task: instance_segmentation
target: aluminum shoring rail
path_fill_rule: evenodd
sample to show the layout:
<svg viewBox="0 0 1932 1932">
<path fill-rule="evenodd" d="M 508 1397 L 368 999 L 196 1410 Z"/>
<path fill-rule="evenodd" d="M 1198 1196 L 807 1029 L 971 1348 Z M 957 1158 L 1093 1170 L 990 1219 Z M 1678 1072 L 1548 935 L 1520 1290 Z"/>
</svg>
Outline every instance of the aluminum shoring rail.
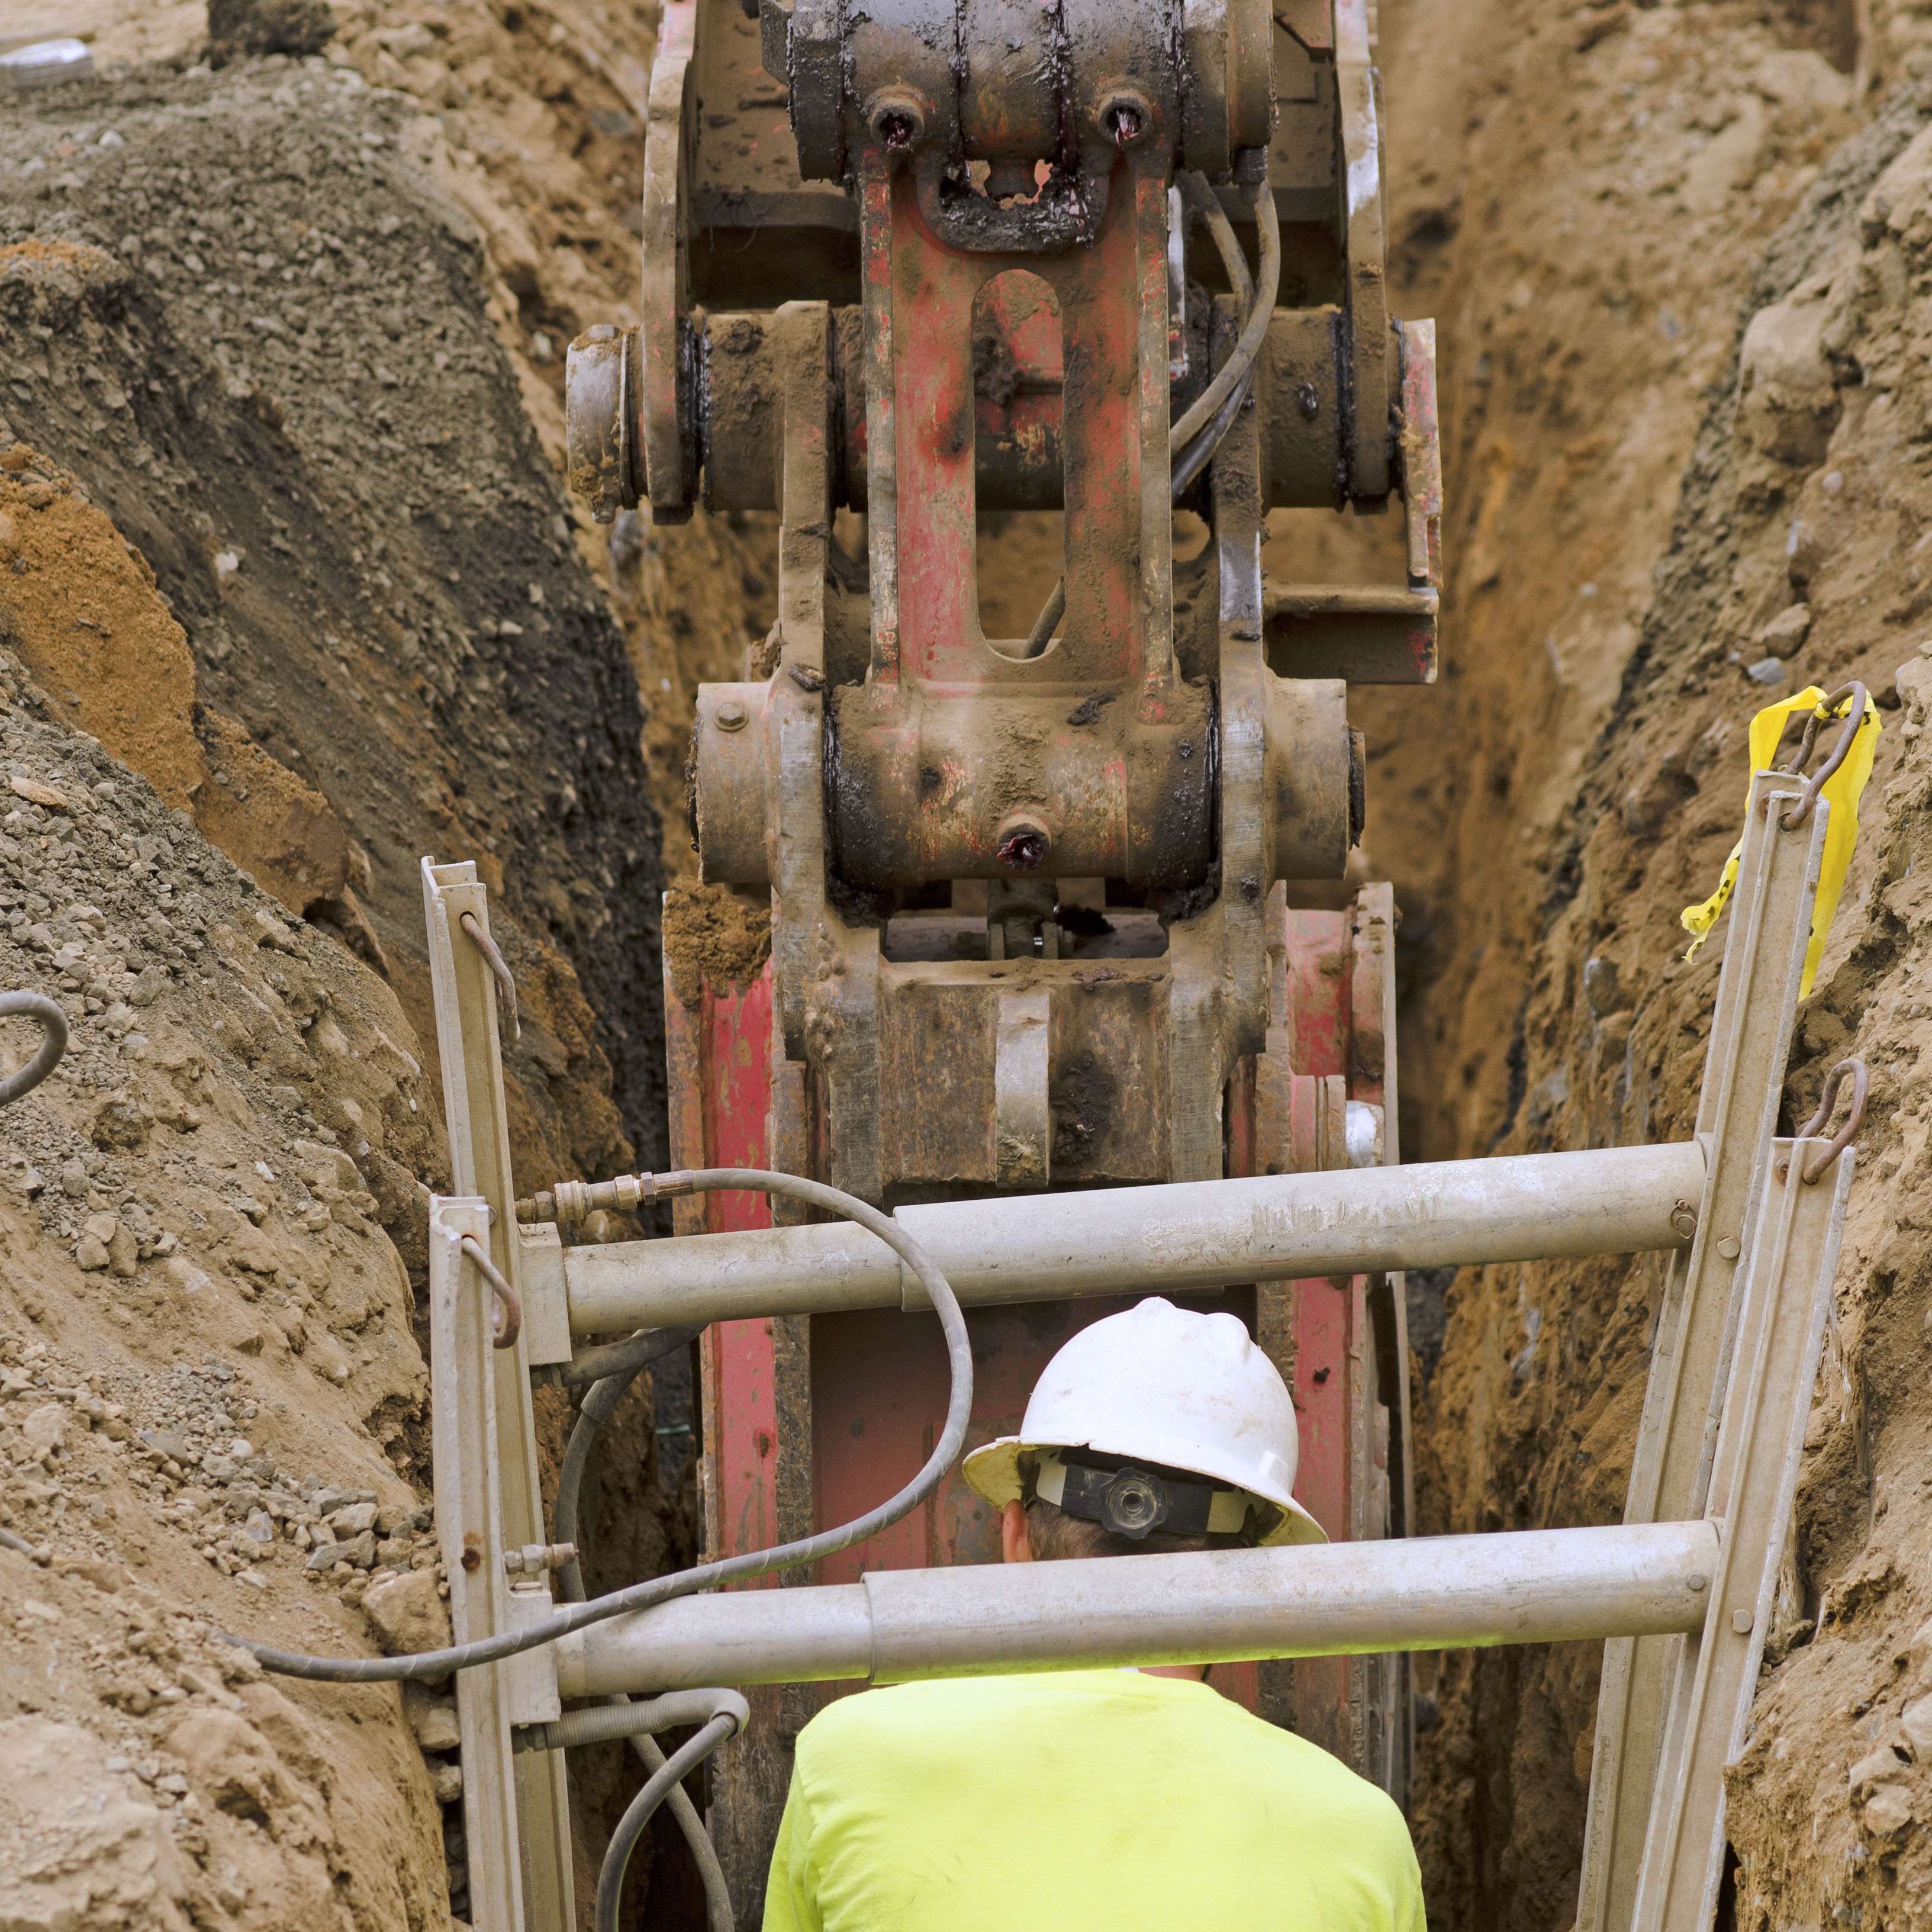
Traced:
<svg viewBox="0 0 1932 1932">
<path fill-rule="evenodd" d="M 707 1686 L 857 1678 L 883 1684 L 932 1677 L 1473 1647 L 1701 1630 L 1721 1550 L 1716 1526 L 1698 1522 L 1347 1544 L 1013 1565 L 866 1572 L 860 1583 L 692 1596 L 576 1634 L 558 1645 L 558 1689 L 565 1698 Z"/>
<path fill-rule="evenodd" d="M 1712 1460 L 1727 1393 L 1736 1317 L 1734 1289 L 1755 1246 L 1754 1208 L 1762 1196 L 1831 807 L 1823 798 L 1796 829 L 1780 823 L 1803 787 L 1800 779 L 1762 771 L 1754 776 L 1729 918 L 1695 1130 L 1712 1148 L 1710 1174 L 1690 1250 L 1673 1258 L 1660 1312 L 1624 1515 L 1627 1525 L 1700 1515 L 1707 1509 Z M 1599 1698 L 1576 1932 L 1631 1932 L 1644 1841 L 1654 1810 L 1681 1802 L 1682 1792 L 1658 1781 L 1670 1702 L 1685 1646 L 1677 1638 L 1613 1640 L 1606 1645 Z M 1809 1378 L 1781 1396 L 1802 1419 L 1811 1390 Z"/>
<path fill-rule="evenodd" d="M 1676 1249 L 1688 1244 L 1706 1185 L 1705 1152 L 1698 1142 L 1236 1179 L 904 1207 L 895 1215 L 945 1274 L 964 1306 L 1115 1294 L 1194 1292 L 1252 1282 Z M 531 1270 L 532 1294 L 567 1297 L 568 1330 L 580 1335 L 803 1312 L 929 1306 L 919 1286 L 880 1242 L 848 1225 L 830 1223 L 544 1250 L 550 1261 Z"/>
<path fill-rule="evenodd" d="M 552 1608 L 548 1578 L 512 1580 L 502 1558 L 510 1550 L 545 1542 L 526 1333 L 506 1349 L 494 1346 L 489 1295 L 464 1292 L 464 1236 L 481 1241 L 515 1293 L 520 1291 L 496 986 L 490 959 L 470 929 L 488 937 L 487 892 L 472 862 L 439 866 L 422 863 L 431 977 L 454 1190 L 458 1198 L 431 1200 L 429 1256 L 432 1425 L 438 1537 L 450 1582 L 452 1627 L 458 1642 L 489 1636 L 541 1616 Z M 473 1924 L 484 1932 L 573 1932 L 574 1890 L 567 1785 L 561 1756 L 538 1753 L 512 1758 L 510 1724 L 556 1718 L 553 1672 L 523 1656 L 457 1676 Z"/>
</svg>

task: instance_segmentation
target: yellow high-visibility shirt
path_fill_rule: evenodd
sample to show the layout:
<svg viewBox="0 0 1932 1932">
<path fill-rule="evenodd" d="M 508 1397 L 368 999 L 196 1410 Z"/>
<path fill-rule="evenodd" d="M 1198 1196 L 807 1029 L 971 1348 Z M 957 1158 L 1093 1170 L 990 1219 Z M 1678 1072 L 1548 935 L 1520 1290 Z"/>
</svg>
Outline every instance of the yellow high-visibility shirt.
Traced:
<svg viewBox="0 0 1932 1932">
<path fill-rule="evenodd" d="M 1268 1724 L 1197 1682 L 1108 1670 L 921 1682 L 839 1698 L 802 1731 L 766 1892 L 764 1932 L 1424 1932 L 1420 1874 L 1405 1822 L 1393 1801 L 1318 1747 Z"/>
</svg>

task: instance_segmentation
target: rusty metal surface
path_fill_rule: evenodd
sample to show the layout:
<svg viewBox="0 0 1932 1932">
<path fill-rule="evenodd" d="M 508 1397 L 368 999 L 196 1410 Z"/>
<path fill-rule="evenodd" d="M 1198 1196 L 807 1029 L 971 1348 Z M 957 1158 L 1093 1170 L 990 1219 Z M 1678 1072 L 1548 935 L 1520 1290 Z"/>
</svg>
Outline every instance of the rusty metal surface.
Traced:
<svg viewBox="0 0 1932 1932">
<path fill-rule="evenodd" d="M 687 368 L 684 358 L 685 317 L 689 306 L 687 244 L 689 164 L 696 118 L 696 94 L 690 82 L 700 0 L 666 0 L 660 20 L 657 56 L 652 70 L 646 124 L 643 189 L 644 286 L 640 363 L 644 482 L 656 518 L 669 520 L 689 512 L 692 456 L 686 419 Z"/>
<path fill-rule="evenodd" d="M 1184 5 L 1178 0 L 880 0 L 862 11 L 812 0 L 746 20 L 732 0 L 672 0 L 652 89 L 640 418 L 654 510 L 777 508 L 781 523 L 778 663 L 769 682 L 705 687 L 694 736 L 698 828 L 704 875 L 773 891 L 773 962 L 757 988 L 711 990 L 671 1018 L 675 1159 L 760 1154 L 884 1203 L 1181 1180 L 1396 1158 L 1388 890 L 1339 914 L 1290 914 L 1278 879 L 1340 874 L 1358 826 L 1359 772 L 1342 680 L 1432 676 L 1442 507 L 1431 335 L 1386 317 L 1379 109 L 1364 0 Z M 944 1366 L 924 1324 L 901 1315 L 860 1313 L 726 1324 L 707 1345 L 702 1391 L 707 1537 L 744 1548 L 869 1503 L 922 1451 L 944 1400 Z M 1337 1534 L 1386 1534 L 1406 1522 L 1400 1282 L 1360 1276 L 1232 1296 L 1288 1379 L 1304 1416 L 1305 1491 Z M 1270 195 L 1282 226 L 1281 287 L 1244 408 L 1187 500 L 1213 515 L 1184 664 L 1175 640 L 1169 427 L 1225 360 L 1243 319 L 1224 264 L 1184 244 L 1171 284 L 1168 187 L 1176 166 L 1204 168 L 1238 233 L 1256 230 L 1240 184 Z M 1401 1672 L 1374 1659 L 1223 1668 L 1216 1682 L 1399 1789 L 1406 1753 Z M 1269 508 L 1377 502 L 1403 490 L 1410 580 L 1387 594 L 1263 584 L 1258 559 Z M 977 519 L 989 510 L 1064 508 L 1065 614 L 1042 655 L 984 631 L 976 603 Z M 797 1690 L 720 1760 L 713 1821 L 752 1923 L 789 1745 L 818 1694 Z M 976 1431 L 1010 1430 L 1052 1350 L 1107 1302 L 978 1310 Z M 839 1571 L 990 1556 L 984 1508 L 957 1483 Z M 832 575 L 829 532 L 842 506 L 866 515 L 866 566 Z M 1074 905 L 1120 928 L 1104 938 L 1059 922 Z M 1104 880 L 1148 909 L 1110 908 Z"/>
<path fill-rule="evenodd" d="M 705 1552 L 712 1556 L 766 1548 L 794 1532 L 795 1511 L 786 1510 L 787 1490 L 809 1492 L 809 1430 L 800 1414 L 781 1415 L 788 1379 L 782 1372 L 777 1331 L 802 1326 L 799 1322 L 759 1320 L 713 1324 L 700 1341 L 699 1482 Z M 672 1159 L 681 1164 L 766 1166 L 772 1009 L 769 963 L 749 987 L 702 986 L 698 1002 L 688 1006 L 677 997 L 668 958 L 665 979 Z M 712 1838 L 742 1923 L 757 1923 L 770 1857 L 770 1832 L 790 1781 L 792 1691 L 767 1687 L 749 1691 L 752 1723 L 714 1757 L 710 1769 Z M 718 1193 L 676 1198 L 674 1222 L 680 1234 L 769 1226 L 772 1218 L 763 1196 Z M 779 1579 L 767 1576 L 744 1587 L 776 1588 Z"/>
<path fill-rule="evenodd" d="M 609 524 L 621 508 L 635 506 L 644 493 L 641 416 L 641 341 L 639 331 L 598 323 L 570 344 L 567 352 L 566 397 L 566 478 L 571 490 L 590 505 L 596 521 Z"/>
<path fill-rule="evenodd" d="M 974 505 L 980 513 L 1061 508 L 1065 454 L 1062 402 L 1064 370 L 1058 298 L 1040 275 L 1010 268 L 982 284 L 972 303 L 970 338 L 974 435 Z M 1264 461 L 1264 494 L 1270 508 L 1334 508 L 1355 495 L 1341 399 L 1349 380 L 1343 311 L 1331 305 L 1276 310 L 1257 356 L 1253 385 Z M 771 510 L 777 506 L 779 379 L 768 316 L 724 312 L 698 316 L 693 408 L 704 501 L 712 510 Z M 838 506 L 867 508 L 867 389 L 860 310 L 844 307 L 833 312 L 830 376 L 835 425 L 833 497 Z M 1432 361 L 1406 344 L 1428 324 L 1390 324 L 1390 352 L 1406 372 L 1398 455 L 1414 457 L 1411 468 L 1440 530 L 1440 466 L 1429 472 L 1434 439 Z"/>
<path fill-rule="evenodd" d="M 1242 1174 L 1304 1172 L 1350 1165 L 1346 1124 L 1349 1106 L 1377 1107 L 1394 1119 L 1388 1033 L 1393 1013 L 1392 895 L 1384 886 L 1367 887 L 1344 912 L 1294 911 L 1278 886 L 1269 900 L 1270 1023 L 1264 1051 L 1242 1060 L 1229 1084 L 1228 1172 Z M 1302 1445 L 1295 1494 L 1336 1540 L 1407 1533 L 1412 1480 L 1406 1467 L 1406 1339 L 1401 1326 L 1400 1277 L 1359 1276 L 1304 1280 L 1257 1290 L 1256 1336 L 1290 1384 Z M 1334 1658 L 1259 1666 L 1258 1707 L 1264 1714 L 1317 1742 L 1400 1796 L 1406 1786 L 1409 1750 L 1407 1663 L 1396 1658 Z M 1392 1162 L 1398 1154 L 1392 1125 L 1384 1129 L 1382 1157 Z"/>
<path fill-rule="evenodd" d="M 875 890 L 949 880 L 1036 872 L 1043 878 L 1114 878 L 1141 886 L 1182 890 L 1206 878 L 1214 848 L 1214 704 L 1209 692 L 1184 686 L 1169 692 L 1150 716 L 1110 681 L 1082 688 L 1057 680 L 1046 688 L 956 694 L 908 679 L 895 703 L 873 688 L 846 686 L 832 693 L 834 866 L 848 884 Z M 1008 842 L 1018 814 L 1033 821 L 1034 836 L 1023 848 Z M 708 746 L 700 737 L 700 785 Z"/>
</svg>

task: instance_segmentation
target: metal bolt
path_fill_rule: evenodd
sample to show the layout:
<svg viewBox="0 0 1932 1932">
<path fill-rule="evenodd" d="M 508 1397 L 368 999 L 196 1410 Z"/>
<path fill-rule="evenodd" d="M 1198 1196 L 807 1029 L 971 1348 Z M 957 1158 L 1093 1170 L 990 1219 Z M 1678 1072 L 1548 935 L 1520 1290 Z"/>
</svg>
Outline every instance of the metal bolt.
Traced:
<svg viewBox="0 0 1932 1932">
<path fill-rule="evenodd" d="M 1708 1586 L 1708 1579 L 1700 1572 L 1692 1574 L 1688 1580 L 1688 1586 L 1693 1593 L 1702 1593 Z"/>
<path fill-rule="evenodd" d="M 866 123 L 874 140 L 891 152 L 905 153 L 916 146 L 926 132 L 925 116 L 921 103 L 909 94 L 896 91 L 876 94 L 866 106 Z"/>
<path fill-rule="evenodd" d="M 1736 1260 L 1741 1252 L 1741 1244 L 1737 1238 L 1728 1235 L 1720 1238 L 1716 1244 L 1718 1254 L 1726 1260 Z"/>
<path fill-rule="evenodd" d="M 1143 96 L 1129 88 L 1112 94 L 1100 104 L 1094 118 L 1100 131 L 1122 151 L 1138 142 L 1150 131 L 1154 118 L 1152 106 Z"/>
<path fill-rule="evenodd" d="M 734 698 L 728 698 L 719 703 L 712 712 L 712 720 L 718 729 L 727 732 L 736 732 L 744 728 L 749 719 L 749 710 L 743 701 Z"/>
<path fill-rule="evenodd" d="M 1048 828 L 1032 814 L 1015 812 L 1003 820 L 995 832 L 995 856 L 1000 864 L 1019 872 L 1033 871 L 1046 860 L 1052 849 L 1052 836 Z"/>
<path fill-rule="evenodd" d="M 1748 1634 L 1752 1629 L 1754 1620 L 1754 1612 L 1750 1608 L 1739 1607 L 1732 1611 L 1730 1621 L 1733 1630 L 1740 1635 Z"/>
</svg>

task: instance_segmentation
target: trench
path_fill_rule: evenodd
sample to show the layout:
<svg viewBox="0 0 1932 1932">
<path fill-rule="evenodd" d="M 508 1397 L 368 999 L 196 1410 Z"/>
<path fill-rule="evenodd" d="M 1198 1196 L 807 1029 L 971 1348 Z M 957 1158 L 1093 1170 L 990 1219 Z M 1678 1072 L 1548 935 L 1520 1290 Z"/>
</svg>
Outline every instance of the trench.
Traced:
<svg viewBox="0 0 1932 1932">
<path fill-rule="evenodd" d="M 1932 26 L 1905 4 L 1389 3 L 1378 18 L 1389 132 L 1390 309 L 1438 321 L 1446 474 L 1443 674 L 1429 691 L 1357 691 L 1350 712 L 1367 735 L 1369 818 L 1352 878 L 1394 884 L 1398 935 L 1402 1147 L 1411 1160 L 1655 1141 L 1688 1130 L 1722 939 L 1687 965 L 1678 908 L 1702 898 L 1738 829 L 1744 725 L 1759 705 L 1813 682 L 1862 677 L 1885 708 L 1878 772 L 1816 990 L 1798 1021 L 1787 1086 L 1790 1118 L 1808 1112 L 1834 1058 L 1862 1053 L 1876 1076 L 1838 1292 L 1800 1480 L 1796 1550 L 1802 1612 L 1776 1645 L 1732 1786 L 1730 1924 L 1763 1930 L 1913 1922 L 1932 1881 L 1932 1408 L 1923 1391 L 1932 1255 L 1926 704 L 1932 444 L 1922 296 L 1932 232 Z M 775 616 L 776 556 L 768 518 L 585 529 L 541 477 L 559 442 L 560 348 L 634 289 L 640 116 L 625 59 L 647 63 L 653 10 L 617 8 L 601 38 L 536 10 L 453 5 L 442 28 L 368 2 L 338 9 L 345 58 L 441 131 L 417 131 L 465 216 L 394 180 L 369 183 L 364 374 L 304 388 L 258 330 L 253 351 L 194 360 L 172 325 L 201 209 L 179 157 L 125 186 L 141 209 L 89 228 L 86 190 L 7 190 L 8 239 L 35 233 L 100 249 L 124 265 L 80 294 L 16 274 L 14 301 L 93 344 L 93 364 L 15 369 L 7 433 L 48 448 L 152 560 L 206 680 L 206 701 L 329 798 L 364 858 L 343 872 L 351 904 L 321 918 L 355 950 L 364 928 L 426 1034 L 410 868 L 417 850 L 499 866 L 537 1024 L 518 1064 L 518 1158 L 549 1174 L 651 1163 L 663 1142 L 658 880 L 694 870 L 682 806 L 683 752 L 697 684 L 740 676 Z M 1615 1521 L 1641 1396 L 1658 1271 L 1614 1261 L 1437 1274 L 1409 1281 L 1425 1534 Z M 1412 1821 L 1433 1925 L 1562 1932 L 1572 1922 L 1600 1652 L 1574 1645 L 1426 1660 Z M 608 1430 L 587 1498 L 605 1574 L 640 1575 L 688 1557 L 694 1532 L 689 1381 L 667 1369 Z M 410 434 L 377 368 L 398 357 L 415 273 L 427 258 L 447 278 L 452 381 L 488 364 L 488 448 L 424 443 L 416 472 L 379 440 Z M 1399 520 L 1277 514 L 1270 572 L 1318 581 L 1400 574 Z M 1023 518 L 988 520 L 982 580 L 1023 628 L 1058 568 L 1052 534 Z M 260 94 L 311 70 L 155 74 L 72 98 L 71 122 L 140 116 L 196 89 L 260 81 Z M 674 1831 L 661 1818 L 633 1878 L 631 1923 L 700 1924 L 702 1907 Z M 404 610 L 362 610 L 332 628 L 311 606 L 289 549 L 312 549 L 349 584 L 384 568 Z M 634 1785 L 615 1749 L 585 1754 L 580 1882 Z M 382 1218 L 413 1267 L 410 1202 L 434 1154 L 398 1160 Z M 323 488 L 321 454 L 364 420 L 377 439 Z M 497 138 L 512 116 L 536 146 L 520 159 Z M 532 706 L 518 668 L 562 688 Z"/>
</svg>

